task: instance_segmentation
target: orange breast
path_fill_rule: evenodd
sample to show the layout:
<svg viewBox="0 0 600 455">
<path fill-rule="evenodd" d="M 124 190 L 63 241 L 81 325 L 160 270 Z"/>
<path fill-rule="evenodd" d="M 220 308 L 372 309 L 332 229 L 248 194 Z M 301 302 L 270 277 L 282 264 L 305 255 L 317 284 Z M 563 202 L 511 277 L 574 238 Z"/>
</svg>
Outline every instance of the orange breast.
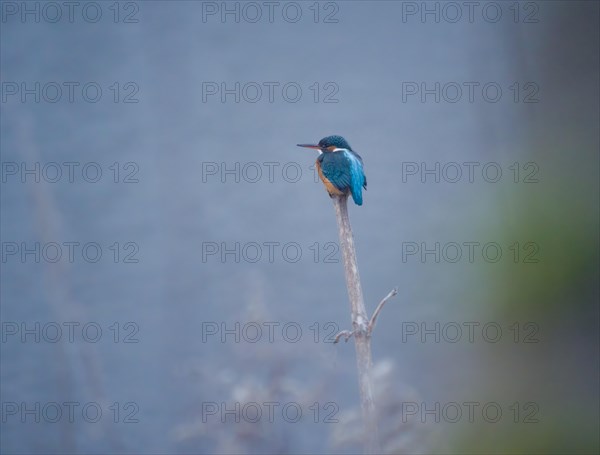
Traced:
<svg viewBox="0 0 600 455">
<path fill-rule="evenodd" d="M 333 185 L 326 177 L 323 173 L 321 167 L 320 163 L 317 159 L 316 164 L 316 165 L 318 172 L 320 178 L 324 184 L 329 194 L 332 195 L 339 196 L 345 194 L 342 192 Z"/>
</svg>

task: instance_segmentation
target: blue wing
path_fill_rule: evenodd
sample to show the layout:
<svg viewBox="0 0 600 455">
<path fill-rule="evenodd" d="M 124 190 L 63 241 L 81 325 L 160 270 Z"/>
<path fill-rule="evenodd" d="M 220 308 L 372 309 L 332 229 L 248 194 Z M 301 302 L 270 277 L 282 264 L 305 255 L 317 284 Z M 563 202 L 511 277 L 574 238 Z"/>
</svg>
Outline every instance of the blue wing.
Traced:
<svg viewBox="0 0 600 455">
<path fill-rule="evenodd" d="M 362 160 L 359 155 L 347 150 L 342 152 L 348 160 L 350 164 L 351 183 L 350 187 L 354 202 L 358 205 L 362 205 L 362 188 L 366 188 L 366 178 L 364 174 Z"/>
<path fill-rule="evenodd" d="M 339 190 L 345 193 L 350 191 L 354 201 L 357 205 L 362 205 L 362 188 L 366 188 L 366 179 L 363 172 L 362 160 L 359 155 L 347 150 L 337 152 L 325 153 L 319 156 L 322 171 L 325 177 Z"/>
<path fill-rule="evenodd" d="M 324 153 L 319 155 L 318 160 L 321 166 L 321 170 L 324 176 L 330 181 L 332 185 L 340 191 L 345 192 L 349 191 L 351 183 L 351 175 L 349 171 L 349 164 L 346 159 L 342 154 L 343 153 Z"/>
</svg>

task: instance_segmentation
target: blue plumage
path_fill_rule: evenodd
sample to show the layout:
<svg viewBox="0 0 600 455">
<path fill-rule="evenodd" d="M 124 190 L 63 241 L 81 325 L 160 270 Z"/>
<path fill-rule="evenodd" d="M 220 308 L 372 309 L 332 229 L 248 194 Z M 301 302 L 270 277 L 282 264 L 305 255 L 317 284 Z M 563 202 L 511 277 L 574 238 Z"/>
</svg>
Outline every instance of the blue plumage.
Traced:
<svg viewBox="0 0 600 455">
<path fill-rule="evenodd" d="M 321 152 L 316 162 L 319 174 L 328 191 L 331 196 L 351 193 L 354 202 L 358 205 L 362 205 L 362 189 L 367 187 L 367 182 L 364 174 L 362 158 L 355 152 L 351 148 L 347 141 L 342 136 L 328 136 L 320 141 L 318 145 L 302 144 L 298 144 L 299 146 L 317 149 Z"/>
<path fill-rule="evenodd" d="M 344 149 L 336 152 L 324 152 L 317 158 L 323 175 L 337 189 L 342 193 L 346 193 L 350 192 L 356 205 L 362 205 L 362 188 L 366 188 L 366 178 L 363 171 L 362 160 L 358 154 L 348 149 Z"/>
</svg>

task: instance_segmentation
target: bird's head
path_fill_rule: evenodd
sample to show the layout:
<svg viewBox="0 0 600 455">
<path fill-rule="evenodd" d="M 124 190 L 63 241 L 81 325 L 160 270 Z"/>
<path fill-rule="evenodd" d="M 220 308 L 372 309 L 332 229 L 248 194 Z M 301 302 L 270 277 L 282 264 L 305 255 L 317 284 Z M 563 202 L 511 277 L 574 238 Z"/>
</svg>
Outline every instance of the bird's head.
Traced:
<svg viewBox="0 0 600 455">
<path fill-rule="evenodd" d="M 322 152 L 332 152 L 338 149 L 343 149 L 352 150 L 350 146 L 346 140 L 342 136 L 336 135 L 332 135 L 321 139 L 317 145 L 309 144 L 297 144 L 298 146 L 303 147 L 309 148 L 316 149 Z"/>
</svg>

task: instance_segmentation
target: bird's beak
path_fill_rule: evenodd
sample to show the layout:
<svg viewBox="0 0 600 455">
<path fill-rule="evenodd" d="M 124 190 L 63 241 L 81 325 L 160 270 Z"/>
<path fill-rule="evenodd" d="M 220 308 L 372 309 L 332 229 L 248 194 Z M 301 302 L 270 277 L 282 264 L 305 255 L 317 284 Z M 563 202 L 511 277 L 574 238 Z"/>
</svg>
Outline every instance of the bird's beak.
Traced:
<svg viewBox="0 0 600 455">
<path fill-rule="evenodd" d="M 320 149 L 319 145 L 307 144 L 297 144 L 297 146 L 306 148 L 310 148 L 320 150 Z"/>
</svg>

